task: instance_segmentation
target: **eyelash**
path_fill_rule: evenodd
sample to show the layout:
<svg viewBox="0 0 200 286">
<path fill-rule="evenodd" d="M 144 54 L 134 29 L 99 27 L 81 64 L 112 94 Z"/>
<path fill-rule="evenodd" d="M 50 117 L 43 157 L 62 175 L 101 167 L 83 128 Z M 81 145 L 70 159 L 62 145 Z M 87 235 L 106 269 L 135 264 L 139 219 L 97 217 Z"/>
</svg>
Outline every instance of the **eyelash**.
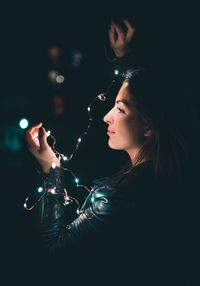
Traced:
<svg viewBox="0 0 200 286">
<path fill-rule="evenodd" d="M 124 110 L 120 109 L 122 108 L 117 107 L 117 110 L 122 113 L 124 113 Z"/>
</svg>

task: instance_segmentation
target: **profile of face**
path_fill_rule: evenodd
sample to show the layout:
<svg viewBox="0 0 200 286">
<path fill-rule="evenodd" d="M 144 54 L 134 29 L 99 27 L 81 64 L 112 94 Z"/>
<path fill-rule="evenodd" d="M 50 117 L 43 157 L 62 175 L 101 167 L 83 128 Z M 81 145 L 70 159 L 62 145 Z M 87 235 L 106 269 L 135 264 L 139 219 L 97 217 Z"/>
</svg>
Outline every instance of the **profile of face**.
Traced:
<svg viewBox="0 0 200 286">
<path fill-rule="evenodd" d="M 126 150 L 129 154 L 137 152 L 143 143 L 145 138 L 148 134 L 145 127 L 142 119 L 134 105 L 134 99 L 130 91 L 130 87 L 128 82 L 123 82 L 123 83 L 116 97 L 115 103 L 113 107 L 103 118 L 104 122 L 108 124 L 108 131 L 107 133 L 109 137 L 108 144 L 110 148 L 117 150 Z"/>
</svg>

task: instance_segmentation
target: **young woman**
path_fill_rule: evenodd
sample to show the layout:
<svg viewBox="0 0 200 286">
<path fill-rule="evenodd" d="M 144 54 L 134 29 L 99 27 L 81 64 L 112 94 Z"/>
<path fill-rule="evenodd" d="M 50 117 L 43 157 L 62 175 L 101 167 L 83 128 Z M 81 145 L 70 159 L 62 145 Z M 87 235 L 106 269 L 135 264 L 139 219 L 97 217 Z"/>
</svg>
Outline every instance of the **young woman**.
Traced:
<svg viewBox="0 0 200 286">
<path fill-rule="evenodd" d="M 114 100 L 113 108 L 102 119 L 107 126 L 108 144 L 111 149 L 118 150 L 124 150 L 128 156 L 128 162 L 114 175 L 98 179 L 93 181 L 90 193 L 83 204 L 79 212 L 73 220 L 67 213 L 67 208 L 64 204 L 65 173 L 61 167 L 60 162 L 47 142 L 47 134 L 41 123 L 34 126 L 29 129 L 26 136 L 29 149 L 40 165 L 44 174 L 43 187 L 45 194 L 36 209 L 38 218 L 37 223 L 45 247 L 48 252 L 53 254 L 58 253 L 59 260 L 57 271 L 61 265 L 61 255 L 64 259 L 63 262 L 75 260 L 74 267 L 79 270 L 83 267 L 82 275 L 89 271 L 98 277 L 104 279 L 109 274 L 113 284 L 121 278 L 123 283 L 127 284 L 136 280 L 138 285 L 149 285 L 150 280 L 155 286 L 160 274 L 160 267 L 163 261 L 169 266 L 162 249 L 170 250 L 168 236 L 163 240 L 161 236 L 162 228 L 165 224 L 161 217 L 161 194 L 174 201 L 177 182 L 182 170 L 184 154 L 183 146 L 178 133 L 171 128 L 169 120 L 170 116 L 166 119 L 163 101 L 166 88 L 161 79 L 159 72 L 155 73 L 151 70 L 135 67 L 125 71 L 120 81 L 119 89 Z M 127 22 L 123 22 L 127 27 L 127 33 L 123 32 L 114 22 L 111 23 L 109 34 L 110 45 L 118 60 L 123 62 L 123 57 L 127 55 L 128 67 L 130 63 L 128 46 L 136 30 Z M 167 200 L 168 207 L 167 215 L 172 217 L 171 201 Z M 79 262 L 77 267 L 76 258 Z M 51 167 L 53 162 L 55 168 Z M 98 274 L 102 271 L 102 276 Z M 148 284 L 138 284 L 144 282 Z"/>
<path fill-rule="evenodd" d="M 114 175 L 94 181 L 90 192 L 75 219 L 70 222 L 67 219 L 63 202 L 64 189 L 65 185 L 64 174 L 59 161 L 48 144 L 46 130 L 39 124 L 29 129 L 27 133 L 27 140 L 30 151 L 35 157 L 45 173 L 44 188 L 46 193 L 37 209 L 39 218 L 38 225 L 47 250 L 51 253 L 65 253 L 68 258 L 78 253 L 79 257 L 93 257 L 95 264 L 100 261 L 105 265 L 114 265 L 115 272 L 126 264 L 126 271 L 138 271 L 143 277 L 155 279 L 159 274 L 158 266 L 161 261 L 159 257 L 160 247 L 160 193 L 170 186 L 169 180 L 170 176 L 176 177 L 175 174 L 180 174 L 182 147 L 165 120 L 161 102 L 163 99 L 159 100 L 160 92 L 159 85 L 155 79 L 155 74 L 145 69 L 139 68 L 133 68 L 124 73 L 119 90 L 116 96 L 113 108 L 105 115 L 103 120 L 108 126 L 107 133 L 109 147 L 116 150 L 124 150 L 129 155 L 129 163 Z M 38 141 L 34 136 L 39 132 Z M 55 168 L 51 167 L 53 162 Z M 173 190 L 171 185 L 169 191 Z"/>
</svg>

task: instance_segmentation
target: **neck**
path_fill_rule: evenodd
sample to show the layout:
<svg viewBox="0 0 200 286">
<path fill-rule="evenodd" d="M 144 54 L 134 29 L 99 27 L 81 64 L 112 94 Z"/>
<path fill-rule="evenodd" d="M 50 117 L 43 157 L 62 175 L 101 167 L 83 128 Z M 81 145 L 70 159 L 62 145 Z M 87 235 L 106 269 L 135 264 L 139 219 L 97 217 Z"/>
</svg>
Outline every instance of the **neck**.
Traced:
<svg viewBox="0 0 200 286">
<path fill-rule="evenodd" d="M 130 158 L 133 163 L 133 165 L 136 160 L 139 153 L 139 148 L 135 148 L 133 149 L 127 150 L 127 152 Z"/>
<path fill-rule="evenodd" d="M 150 159 L 149 156 L 145 158 L 144 158 L 138 162 L 137 161 L 138 157 L 137 159 L 140 150 L 139 146 L 138 148 L 130 149 L 132 150 L 127 150 L 127 152 L 133 165 L 135 166 L 146 161 Z"/>
</svg>

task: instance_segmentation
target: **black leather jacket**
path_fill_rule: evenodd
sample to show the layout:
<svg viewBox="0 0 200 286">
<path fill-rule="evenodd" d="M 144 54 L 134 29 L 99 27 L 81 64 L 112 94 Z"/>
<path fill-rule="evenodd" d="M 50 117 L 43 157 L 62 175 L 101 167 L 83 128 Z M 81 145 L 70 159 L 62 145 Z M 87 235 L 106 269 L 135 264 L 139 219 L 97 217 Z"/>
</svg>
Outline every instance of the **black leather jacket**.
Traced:
<svg viewBox="0 0 200 286">
<path fill-rule="evenodd" d="M 66 222 L 65 206 L 63 204 L 63 195 L 58 194 L 63 193 L 64 183 L 64 174 L 62 169 L 57 168 L 51 170 L 49 175 L 45 181 L 44 187 L 49 190 L 55 185 L 57 193 L 53 194 L 48 191 L 37 208 L 38 222 L 40 233 L 46 248 L 49 253 L 60 253 L 70 255 L 78 254 L 82 256 L 86 256 L 102 258 L 104 262 L 110 259 L 114 261 L 116 257 L 122 261 L 131 261 L 131 263 L 139 263 L 138 259 L 151 265 L 153 260 L 157 260 L 158 231 L 159 209 L 159 189 L 153 171 L 151 162 L 147 161 L 126 174 L 119 173 L 112 177 L 109 177 L 94 181 L 91 191 L 74 220 L 70 222 Z"/>
</svg>

